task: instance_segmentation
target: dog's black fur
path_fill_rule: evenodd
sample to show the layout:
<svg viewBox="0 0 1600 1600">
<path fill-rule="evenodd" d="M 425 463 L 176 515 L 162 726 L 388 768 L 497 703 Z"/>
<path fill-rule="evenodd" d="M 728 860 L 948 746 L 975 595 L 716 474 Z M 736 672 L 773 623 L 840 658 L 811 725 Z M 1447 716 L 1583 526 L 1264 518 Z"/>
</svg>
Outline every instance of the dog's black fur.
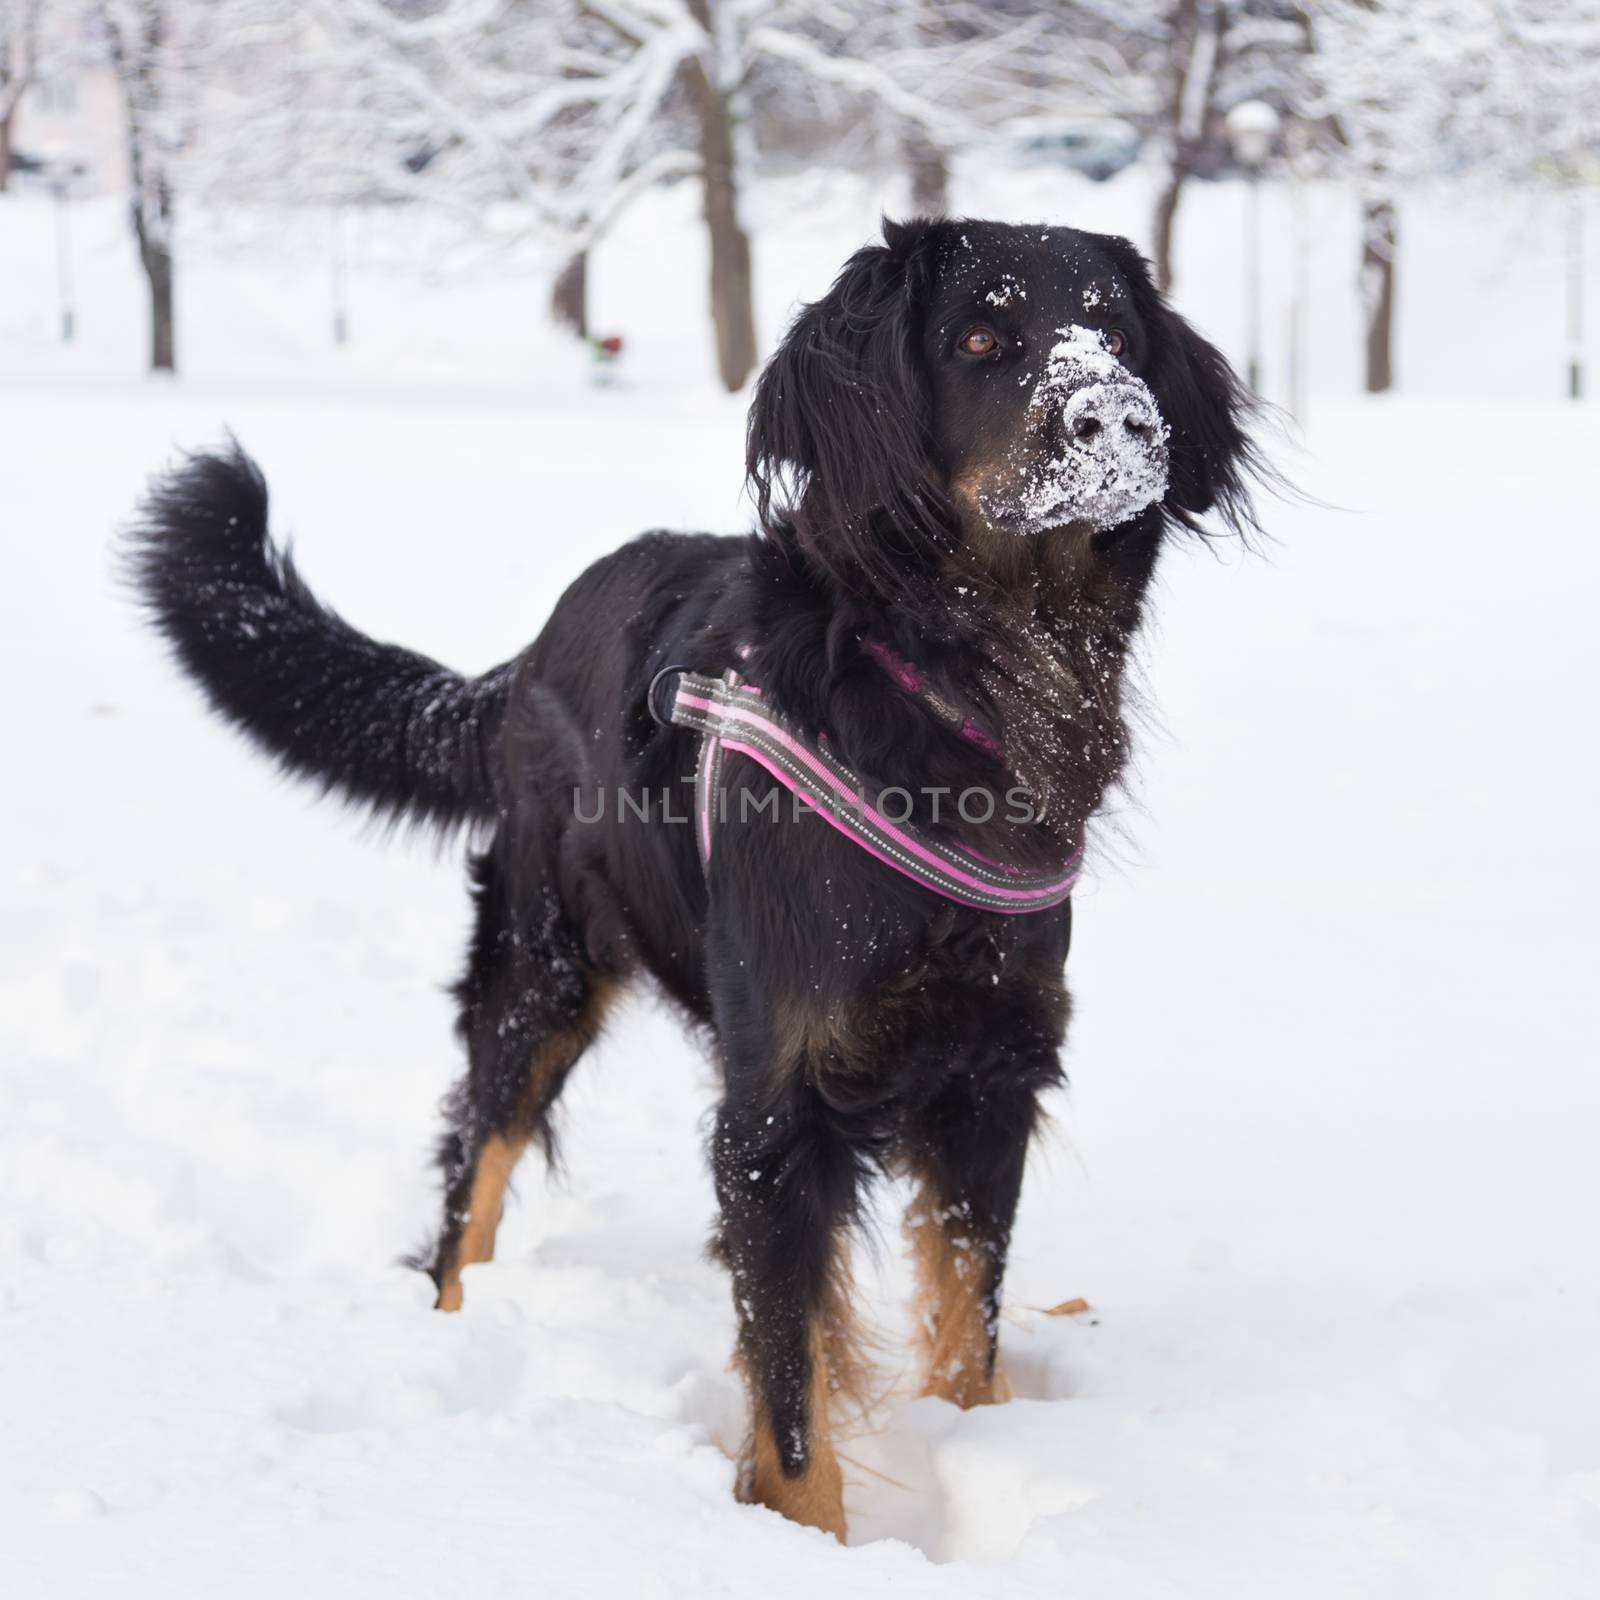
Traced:
<svg viewBox="0 0 1600 1600">
<path fill-rule="evenodd" d="M 445 1220 L 429 1265 L 442 1292 L 458 1278 L 483 1150 L 550 1138 L 550 1110 L 614 983 L 644 973 L 714 1037 L 726 1087 L 710 1149 L 756 1427 L 750 1492 L 792 1515 L 842 1530 L 820 1397 L 843 1376 L 840 1245 L 872 1173 L 894 1163 L 916 1176 L 934 1243 L 927 1343 L 935 1352 L 962 1315 L 977 1317 L 978 1371 L 932 1373 L 932 1390 L 966 1402 L 992 1397 L 995 1325 L 1007 1244 L 1041 1092 L 1060 1082 L 1070 909 L 1007 918 L 959 908 L 891 872 L 814 819 L 740 810 L 739 794 L 765 799 L 774 781 L 746 758 L 729 758 L 730 804 L 706 875 L 689 826 L 576 822 L 573 790 L 670 795 L 672 815 L 690 813 L 694 739 L 651 720 L 646 687 L 670 663 L 718 674 L 736 662 L 772 703 L 867 778 L 919 795 L 919 822 L 1025 866 L 1057 861 L 1071 851 L 1124 764 L 1123 667 L 1164 533 L 1214 510 L 1236 528 L 1250 523 L 1248 398 L 1221 355 L 1163 302 L 1127 241 L 1056 228 L 915 220 L 853 256 L 826 297 L 803 310 L 760 379 L 749 418 L 747 467 L 760 515 L 753 537 L 648 534 L 598 562 L 571 586 L 532 646 L 477 681 L 356 633 L 317 601 L 268 538 L 265 483 L 239 452 L 195 459 L 154 488 L 131 538 L 133 573 L 153 616 L 214 705 L 289 769 L 386 816 L 481 828 L 472 868 L 477 924 L 458 996 L 470 1067 L 448 1104 Z M 988 526 L 967 487 L 1030 451 L 1027 377 L 1063 324 L 1116 328 L 1170 429 L 1170 483 L 1163 501 L 1110 530 L 1069 524 L 1024 537 Z M 865 640 L 879 639 L 919 666 L 938 694 L 989 725 L 1039 804 L 1030 825 L 932 818 L 930 790 L 997 789 L 996 768 L 868 657 Z M 957 344 L 979 322 L 993 330 L 997 349 L 979 360 Z"/>
</svg>

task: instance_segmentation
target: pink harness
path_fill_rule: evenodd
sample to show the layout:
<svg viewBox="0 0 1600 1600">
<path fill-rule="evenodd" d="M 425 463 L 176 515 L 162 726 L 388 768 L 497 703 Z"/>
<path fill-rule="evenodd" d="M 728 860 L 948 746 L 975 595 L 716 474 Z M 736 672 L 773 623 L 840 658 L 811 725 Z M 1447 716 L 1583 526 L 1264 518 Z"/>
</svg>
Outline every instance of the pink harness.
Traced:
<svg viewBox="0 0 1600 1600">
<path fill-rule="evenodd" d="M 726 821 L 726 796 L 720 781 L 724 753 L 746 754 L 832 827 L 887 866 L 959 905 L 1011 915 L 1053 909 L 1067 901 L 1080 874 L 1082 851 L 1075 851 L 1060 867 L 1039 873 L 1009 866 L 938 838 L 910 822 L 885 815 L 884 794 L 870 799 L 860 778 L 831 755 L 824 741 L 810 741 L 761 700 L 761 691 L 731 671 L 718 678 L 669 667 L 650 685 L 649 708 L 659 721 L 692 729 L 702 736 L 695 781 L 696 836 L 703 866 L 709 870 L 716 820 Z M 940 719 L 997 763 L 1004 763 L 1004 751 L 990 733 L 927 690 L 921 673 L 886 646 L 869 641 L 868 650 L 901 687 L 923 699 Z"/>
</svg>

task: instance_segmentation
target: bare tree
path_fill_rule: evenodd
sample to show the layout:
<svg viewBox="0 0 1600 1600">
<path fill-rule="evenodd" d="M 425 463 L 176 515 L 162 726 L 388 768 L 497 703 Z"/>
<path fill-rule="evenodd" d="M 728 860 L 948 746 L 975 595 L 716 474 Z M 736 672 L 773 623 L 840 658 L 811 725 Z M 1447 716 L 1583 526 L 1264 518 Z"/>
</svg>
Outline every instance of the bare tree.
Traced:
<svg viewBox="0 0 1600 1600">
<path fill-rule="evenodd" d="M 738 48 L 713 14 L 712 0 L 686 0 L 688 11 L 703 35 L 699 48 L 686 51 L 680 67 L 696 123 L 704 215 L 710 244 L 710 305 L 716 343 L 719 376 L 728 391 L 738 391 L 758 362 L 753 306 L 753 276 L 750 243 L 739 214 L 739 177 L 736 164 L 732 91 L 738 75 L 738 62 L 729 58 Z"/>
<path fill-rule="evenodd" d="M 0 0 L 0 193 L 8 189 L 12 155 L 12 134 L 16 113 L 23 97 L 37 80 L 40 61 L 40 20 L 44 0 Z"/>
<path fill-rule="evenodd" d="M 1384 393 L 1396 383 L 1395 336 L 1397 272 L 1401 236 L 1398 197 L 1402 188 L 1449 168 L 1461 171 L 1481 165 L 1509 130 L 1492 105 L 1497 52 L 1504 46 L 1497 18 L 1500 0 L 1323 0 L 1311 13 L 1315 47 L 1311 62 L 1314 91 L 1308 109 L 1327 120 L 1336 167 L 1354 179 L 1361 207 L 1359 282 L 1364 322 L 1364 386 L 1369 393 Z"/>
<path fill-rule="evenodd" d="M 902 141 L 904 158 L 910 179 L 910 202 L 913 213 L 925 216 L 937 216 L 946 213 L 949 205 L 949 170 L 946 152 L 932 142 L 925 130 L 913 123 L 906 126 Z"/>
<path fill-rule="evenodd" d="M 1396 338 L 1403 193 L 1429 180 L 1478 178 L 1566 190 L 1569 200 L 1583 181 L 1594 182 L 1594 107 L 1600 103 L 1600 11 L 1591 0 L 1321 0 L 1305 9 L 1311 47 L 1294 109 L 1314 138 L 1311 153 L 1326 170 L 1353 183 L 1361 213 L 1358 283 L 1363 311 L 1364 387 L 1371 393 L 1383 393 L 1397 384 Z M 1582 273 L 1575 252 L 1569 279 L 1570 388 L 1580 384 L 1577 350 Z"/>
<path fill-rule="evenodd" d="M 588 304 L 588 253 L 587 249 L 576 251 L 557 275 L 551 287 L 551 314 L 556 322 L 568 328 L 580 338 L 586 337 L 589 331 Z"/>
<path fill-rule="evenodd" d="M 742 192 L 752 177 L 751 107 L 773 92 L 795 93 L 797 86 L 877 105 L 939 146 L 969 126 L 962 90 L 995 52 L 983 33 L 983 6 L 967 0 L 968 25 L 934 41 L 906 36 L 902 8 L 882 0 L 830 6 L 818 0 L 440 0 L 425 12 L 398 7 L 389 0 L 313 0 L 314 12 L 347 67 L 344 113 L 365 130 L 343 143 L 347 153 L 359 150 L 380 189 L 482 214 L 509 206 L 563 268 L 594 244 L 635 195 L 658 183 L 694 176 L 699 181 L 710 265 L 708 288 L 718 376 L 730 391 L 743 385 L 757 362 L 750 240 L 741 215 Z"/>
<path fill-rule="evenodd" d="M 968 122 L 983 123 L 999 103 L 1003 118 L 1095 115 L 1125 119 L 1143 131 L 1160 170 L 1150 226 L 1151 254 L 1163 289 L 1173 283 L 1176 222 L 1186 185 L 1197 175 L 1213 175 L 1226 153 L 1221 134 L 1227 111 L 1247 100 L 1266 99 L 1283 108 L 1298 99 L 1309 38 L 1303 6 L 1294 0 L 1063 0 L 1044 8 L 1025 0 L 988 0 L 978 45 L 1002 43 L 990 81 L 964 87 L 963 105 Z M 935 11 L 949 5 L 959 18 L 967 9 L 957 0 L 933 0 Z"/>
<path fill-rule="evenodd" d="M 1019 118 L 1058 111 L 1062 98 L 1122 103 L 1113 85 L 1126 76 L 1120 55 L 1084 35 L 1081 6 L 1074 0 L 1041 7 L 1033 0 L 850 0 L 849 4 L 798 5 L 787 9 L 783 41 L 764 35 L 771 57 L 756 68 L 762 89 L 794 90 L 783 69 L 798 69 L 799 81 L 818 92 L 818 111 L 833 122 L 836 132 L 864 115 L 886 136 L 908 176 L 912 211 L 936 215 L 948 209 L 951 158 L 958 150 L 1002 141 Z"/>
<path fill-rule="evenodd" d="M 157 362 L 173 360 L 171 223 L 177 194 L 218 202 L 320 203 L 422 202 L 493 241 L 538 251 L 555 281 L 552 309 L 575 328 L 588 323 L 587 254 L 637 194 L 666 181 L 698 181 L 710 263 L 708 288 L 718 377 L 731 390 L 744 384 L 757 359 L 751 242 L 740 209 L 764 159 L 762 132 L 814 113 L 807 135 L 820 160 L 837 159 L 843 129 L 887 129 L 911 169 L 914 207 L 944 209 L 950 152 L 1004 139 L 1014 117 L 1097 110 L 1170 126 L 1171 169 L 1158 212 L 1158 257 L 1170 281 L 1172 216 L 1218 113 L 1260 89 L 1258 64 L 1278 48 L 1286 5 L 1266 0 L 1065 0 L 1047 9 L 1023 0 L 737 0 L 85 0 L 100 15 L 127 106 L 136 238 L 151 286 Z"/>
<path fill-rule="evenodd" d="M 1218 83 L 1224 54 L 1228 10 L 1216 0 L 1177 0 L 1166 18 L 1162 77 L 1163 89 L 1158 116 L 1159 135 L 1165 148 L 1165 174 L 1156 199 L 1152 225 L 1152 252 L 1158 284 L 1164 291 L 1173 284 L 1173 230 L 1182 189 L 1195 170 L 1196 162 L 1216 112 Z"/>
<path fill-rule="evenodd" d="M 317 173 L 312 192 L 423 203 L 506 245 L 534 245 L 552 273 L 551 313 L 580 332 L 588 326 L 587 254 L 632 200 L 647 187 L 704 170 L 686 84 L 686 63 L 710 37 L 682 0 L 607 0 L 444 0 L 423 13 L 382 0 L 313 0 L 312 11 L 324 36 L 316 60 L 318 113 L 309 115 L 303 90 L 285 97 L 277 120 L 298 127 Z M 714 259 L 718 284 L 727 275 L 726 231 Z M 715 134 L 714 106 L 706 106 L 705 132 Z M 346 130 L 343 139 L 328 140 L 333 127 Z"/>
<path fill-rule="evenodd" d="M 191 0 L 93 0 L 103 32 L 108 60 L 120 88 L 124 109 L 124 130 L 130 182 L 130 219 L 150 297 L 150 363 L 152 371 L 176 370 L 173 232 L 176 204 L 173 168 L 181 142 L 182 71 L 178 35 L 182 23 L 194 19 L 184 8 Z"/>
<path fill-rule="evenodd" d="M 1368 393 L 1388 392 L 1395 383 L 1394 344 L 1394 312 L 1399 235 L 1396 203 L 1390 198 L 1367 198 L 1362 205 L 1361 261 L 1359 284 L 1364 321 L 1364 387 Z"/>
<path fill-rule="evenodd" d="M 1566 292 L 1564 309 L 1567 393 L 1572 400 L 1582 399 L 1586 388 L 1584 344 L 1587 212 L 1600 175 L 1596 160 L 1595 108 L 1600 105 L 1600 8 L 1590 0 L 1507 0 L 1495 10 L 1505 45 L 1493 58 L 1499 68 L 1492 88 L 1496 123 L 1509 131 L 1492 143 L 1503 176 L 1521 185 L 1534 184 L 1558 196 L 1566 209 Z"/>
<path fill-rule="evenodd" d="M 1184 188 L 1215 157 L 1226 115 L 1236 104 L 1263 98 L 1282 108 L 1302 98 L 1301 81 L 1310 41 L 1305 7 L 1290 0 L 1160 0 L 1155 10 L 1128 7 L 1130 25 L 1126 47 L 1131 60 L 1144 62 L 1149 78 L 1158 86 L 1152 118 L 1156 149 L 1163 168 L 1152 217 L 1151 250 L 1160 287 L 1169 289 L 1175 280 L 1174 247 L 1176 221 Z"/>
</svg>

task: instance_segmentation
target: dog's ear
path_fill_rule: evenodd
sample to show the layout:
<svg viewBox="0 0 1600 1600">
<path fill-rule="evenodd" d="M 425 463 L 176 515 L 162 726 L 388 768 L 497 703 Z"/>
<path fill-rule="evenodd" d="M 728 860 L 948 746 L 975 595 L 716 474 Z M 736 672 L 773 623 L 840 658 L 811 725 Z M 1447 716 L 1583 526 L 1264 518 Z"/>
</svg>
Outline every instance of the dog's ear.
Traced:
<svg viewBox="0 0 1600 1600">
<path fill-rule="evenodd" d="M 1147 261 L 1129 240 L 1115 237 L 1106 241 L 1150 339 L 1147 369 L 1141 374 L 1169 427 L 1169 486 L 1163 504 L 1175 520 L 1194 528 L 1203 514 L 1214 509 L 1235 532 L 1245 533 L 1258 527 L 1250 493 L 1251 481 L 1272 477 L 1246 429 L 1257 403 L 1221 352 L 1168 305 L 1153 283 Z"/>
<path fill-rule="evenodd" d="M 823 299 L 803 307 L 760 377 L 749 416 L 746 467 L 762 527 L 784 529 L 816 565 L 852 587 L 864 577 L 892 580 L 897 557 L 944 537 L 949 510 L 932 443 L 930 397 L 920 349 L 920 316 L 928 285 L 931 236 L 938 225 L 921 219 L 901 224 L 884 221 L 884 243 L 857 250 Z"/>
</svg>

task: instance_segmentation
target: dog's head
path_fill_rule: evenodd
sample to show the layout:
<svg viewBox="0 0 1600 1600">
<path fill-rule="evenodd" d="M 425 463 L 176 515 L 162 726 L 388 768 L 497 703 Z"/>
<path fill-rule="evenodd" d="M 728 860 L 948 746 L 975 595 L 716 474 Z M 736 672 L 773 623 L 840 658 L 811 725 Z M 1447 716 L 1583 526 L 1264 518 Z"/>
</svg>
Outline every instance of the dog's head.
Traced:
<svg viewBox="0 0 1600 1600">
<path fill-rule="evenodd" d="M 857 251 L 825 297 L 802 310 L 760 379 L 750 417 L 747 464 L 764 525 L 773 526 L 774 500 L 787 503 L 787 525 L 811 560 L 840 578 L 881 575 L 920 555 L 1073 529 L 1096 538 L 1149 522 L 1150 507 L 1186 526 L 1213 509 L 1236 528 L 1252 521 L 1246 482 L 1257 461 L 1244 427 L 1249 398 L 1223 356 L 1163 302 L 1138 251 L 1125 239 L 1062 228 L 962 221 L 885 223 L 884 243 Z"/>
</svg>

